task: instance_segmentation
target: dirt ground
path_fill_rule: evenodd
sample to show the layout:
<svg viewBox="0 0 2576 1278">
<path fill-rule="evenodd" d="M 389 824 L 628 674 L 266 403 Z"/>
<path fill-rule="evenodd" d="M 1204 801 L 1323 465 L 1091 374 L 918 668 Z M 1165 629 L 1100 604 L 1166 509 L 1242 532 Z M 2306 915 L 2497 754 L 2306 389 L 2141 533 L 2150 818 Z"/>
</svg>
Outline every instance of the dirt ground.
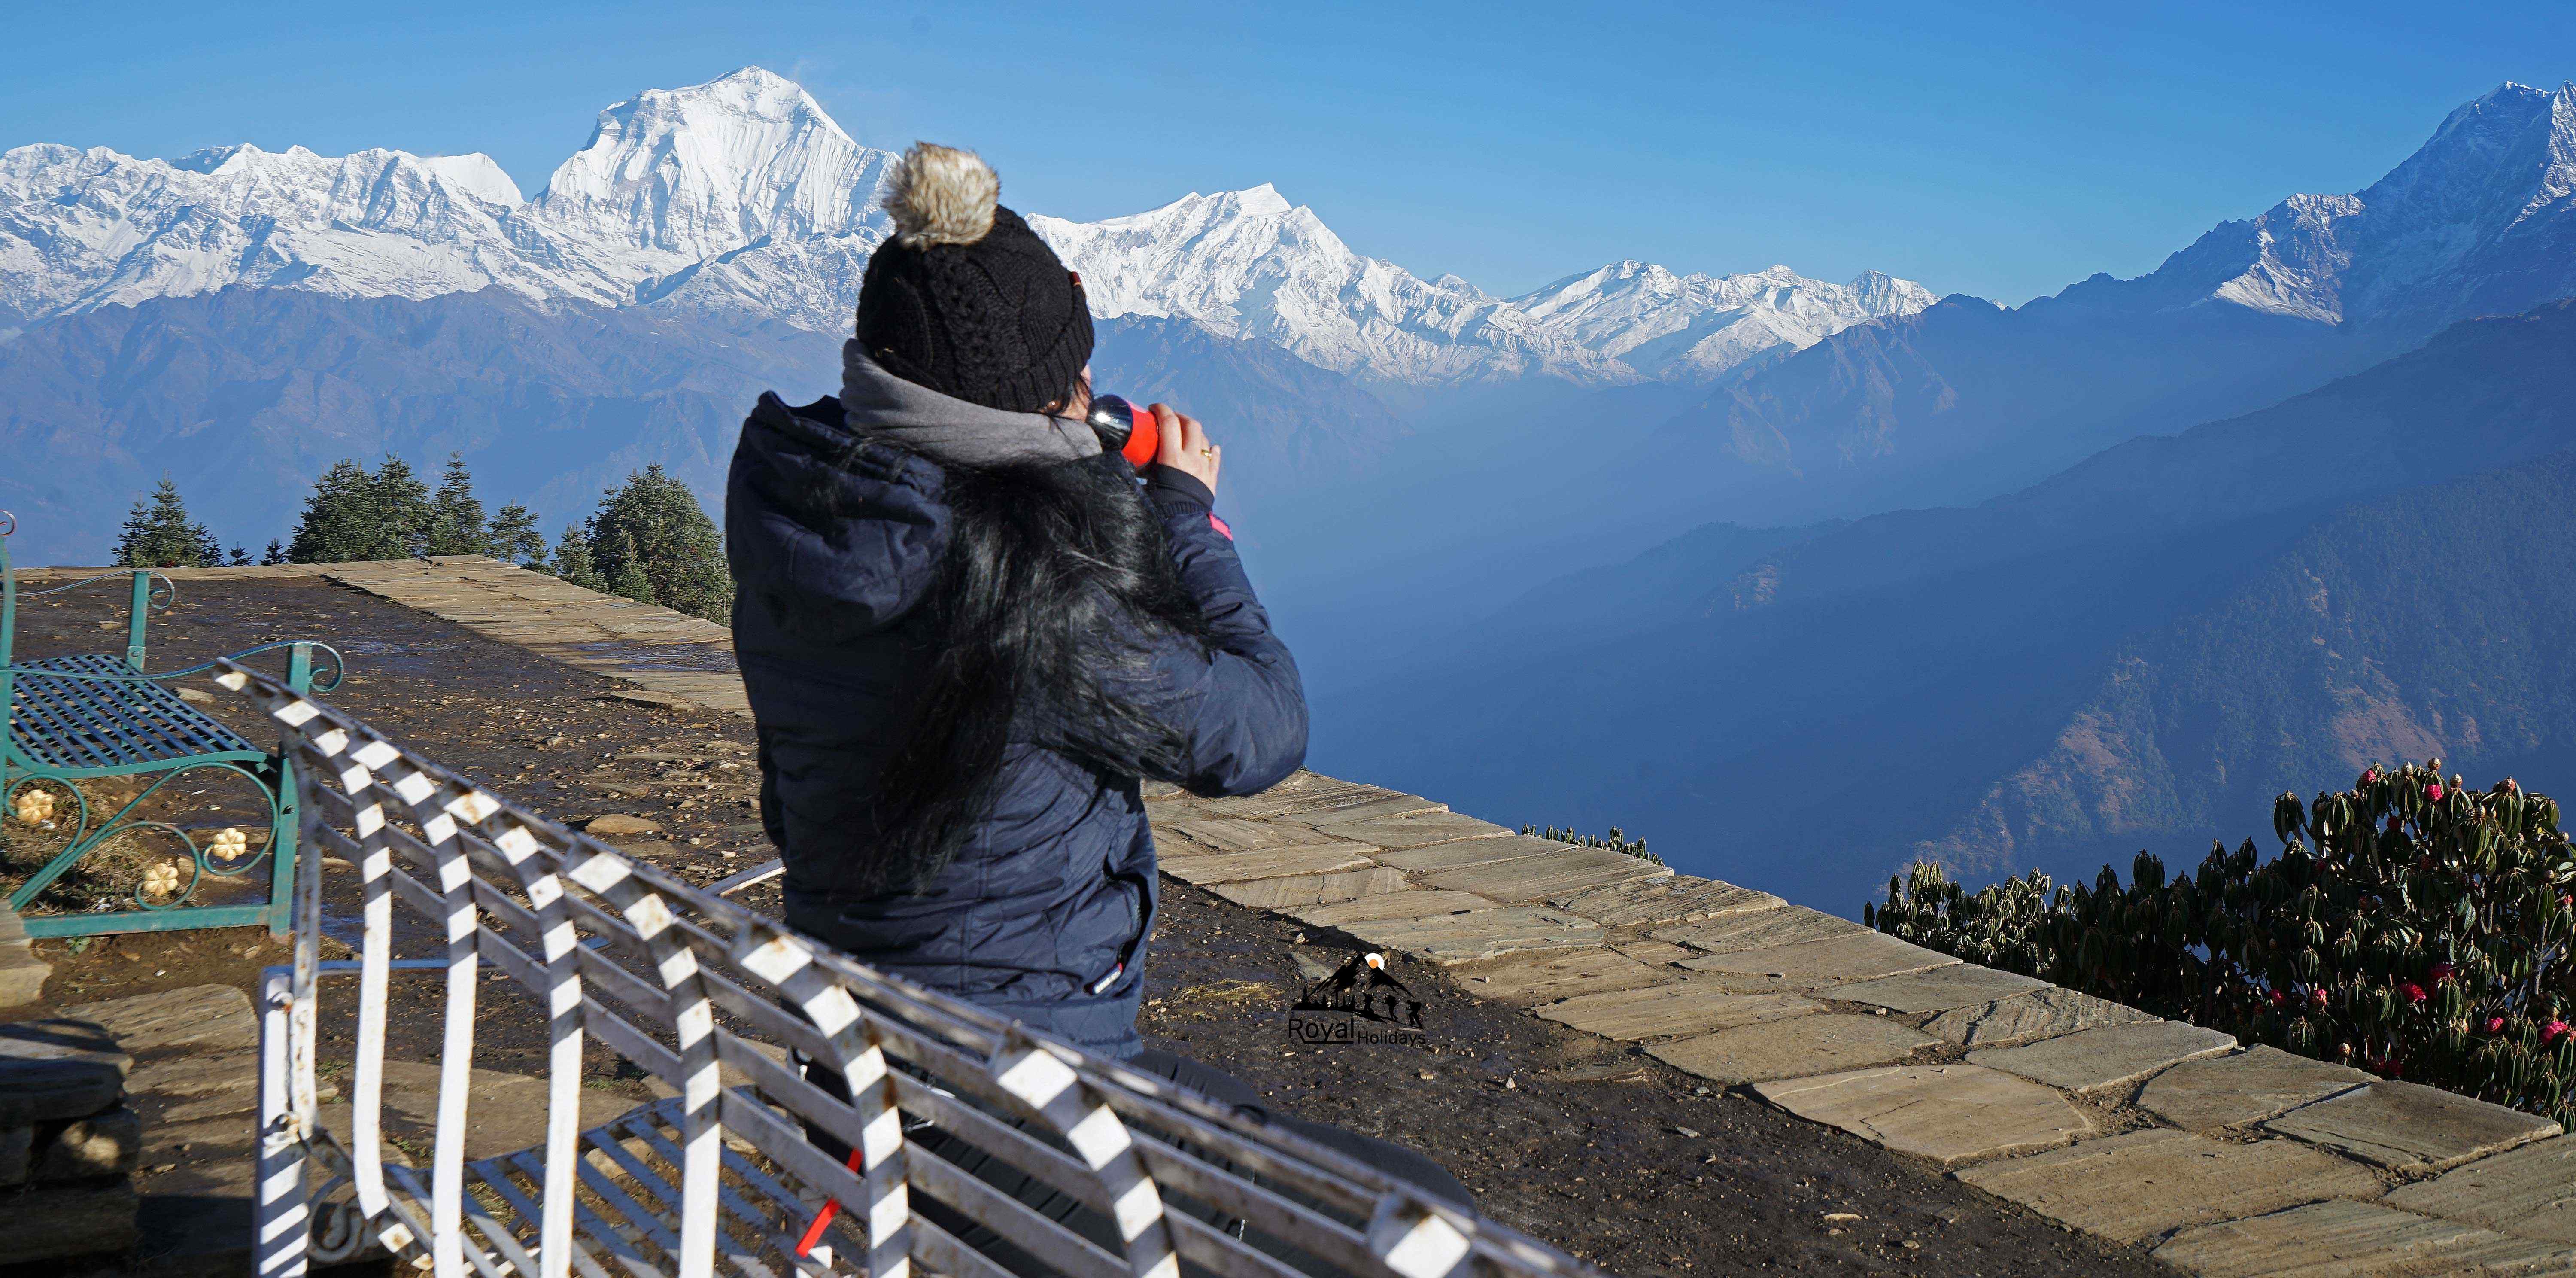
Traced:
<svg viewBox="0 0 2576 1278">
<path fill-rule="evenodd" d="M 1169 883 L 1149 969 L 1145 1029 L 1154 1042 L 1239 1075 L 1284 1110 L 1418 1148 L 1448 1166 L 1477 1193 L 1482 1211 L 1621 1275 L 2169 1275 L 2137 1250 L 2106 1247 L 1944 1177 L 1935 1169 L 1704 1084 L 1639 1053 L 1473 997 L 1446 974 L 1400 957 L 1393 972 L 1428 1003 L 1419 1042 L 1316 1046 L 1289 1039 L 1285 1012 L 1300 983 L 1297 956 L 1338 964 L 1348 940 Z M 370 596 L 315 579 L 183 584 L 175 610 L 157 623 L 151 668 L 168 669 L 276 638 L 325 638 L 350 656 L 350 679 L 328 699 L 549 815 L 572 822 L 610 813 L 643 817 L 662 829 L 624 846 L 706 883 L 772 856 L 759 829 L 748 721 L 620 701 L 613 685 Z M 261 932 L 241 930 L 38 943 L 56 971 L 45 993 L 57 1005 L 216 981 L 248 988 L 285 951 Z M 18 645 L 22 656 L 119 649 L 113 594 L 25 606 Z M 485 1000 L 476 1063 L 534 1072 L 543 1056 L 535 1007 L 507 996 Z M 388 1051 L 398 1059 L 434 1059 L 438 1026 L 426 1011 L 396 1018 Z M 326 864 L 326 914 L 354 913 L 354 874 Z M 604 1052 L 594 1062 L 603 1086 L 641 1090 Z M 207 709 L 251 732 L 256 723 L 227 693 Z M 774 909 L 771 889 L 755 888 L 738 899 Z"/>
</svg>

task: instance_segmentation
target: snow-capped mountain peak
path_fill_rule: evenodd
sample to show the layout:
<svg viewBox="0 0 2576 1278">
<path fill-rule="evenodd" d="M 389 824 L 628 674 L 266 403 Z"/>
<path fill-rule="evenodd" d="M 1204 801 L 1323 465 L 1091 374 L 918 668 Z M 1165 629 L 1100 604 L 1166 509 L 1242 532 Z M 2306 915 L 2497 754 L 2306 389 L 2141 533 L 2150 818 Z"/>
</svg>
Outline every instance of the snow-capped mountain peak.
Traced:
<svg viewBox="0 0 2576 1278">
<path fill-rule="evenodd" d="M 1265 182 L 1257 186 L 1240 191 L 1222 193 L 1215 199 L 1232 204 L 1233 208 L 1247 216 L 1286 216 L 1295 209 L 1272 183 Z"/>
<path fill-rule="evenodd" d="M 619 241 L 671 255 L 682 265 L 718 256 L 762 238 L 842 234 L 883 222 L 875 196 L 891 153 L 858 145 L 799 85 L 755 66 L 684 89 L 648 91 L 602 111 L 590 142 L 556 170 L 533 210 L 537 220 L 579 241 Z"/>
<path fill-rule="evenodd" d="M 526 201 L 515 181 L 488 156 L 480 153 L 422 157 L 422 163 L 448 181 L 488 202 L 514 208 Z"/>
<path fill-rule="evenodd" d="M 2576 81 L 2549 91 L 2509 82 L 2451 112 L 2422 147 L 2373 185 L 2350 195 L 2296 195 L 2247 221 L 2224 223 L 2131 286 L 2168 299 L 2169 306 L 2219 303 L 2325 323 L 2389 323 L 2415 329 L 2477 314 L 2514 312 L 2576 291 L 2576 261 L 2563 247 L 2576 239 Z"/>
<path fill-rule="evenodd" d="M 1306 206 L 1293 204 L 1270 184 L 1245 190 L 1188 196 L 1144 213 L 1087 224 L 1036 215 L 1030 222 L 1082 276 L 1095 315 L 1137 314 L 1191 319 L 1223 335 L 1270 341 L 1324 368 L 1408 381 L 1507 376 L 1540 371 L 1583 377 L 1627 377 L 1616 363 L 1545 334 L 1512 307 L 1451 277 L 1429 282 L 1386 262 L 1355 253 Z"/>
<path fill-rule="evenodd" d="M 645 92 L 601 111 L 591 136 L 531 201 L 490 158 L 368 150 L 341 158 L 232 145 L 165 162 L 42 144 L 0 153 L 0 341 L 14 326 L 100 305 L 244 285 L 299 288 L 347 296 L 419 297 L 498 286 L 532 297 L 655 306 L 845 331 L 868 257 L 890 228 L 876 197 L 892 153 L 861 145 L 794 81 L 750 66 L 698 85 Z M 1084 278 L 1096 313 L 1188 318 L 1224 335 L 1270 341 L 1322 367 L 1412 383 L 1544 373 L 1591 380 L 1704 379 L 1867 318 L 1917 308 L 1931 299 L 1920 287 L 1876 275 L 1843 287 L 1806 279 L 1783 266 L 1743 276 L 1677 275 L 1657 265 L 1624 261 L 1507 302 L 1451 274 L 1430 280 L 1352 250 L 1314 211 L 1267 185 L 1185 197 L 1139 213 L 1090 223 L 1029 218 Z"/>
<path fill-rule="evenodd" d="M 1678 274 L 1654 264 L 1625 260 L 1561 280 L 1511 301 L 1514 306 L 1585 347 L 1618 358 L 1642 375 L 1679 381 L 1720 377 L 1768 352 L 1800 349 L 1857 322 L 1921 310 L 1935 299 L 1923 286 L 1872 271 L 1842 285 L 1806 278 L 1784 264 L 1735 275 Z"/>
<path fill-rule="evenodd" d="M 344 296 L 425 297 L 501 284 L 533 292 L 545 288 L 511 245 L 502 224 L 517 201 L 517 189 L 486 156 L 423 157 L 382 148 L 329 158 L 297 146 L 276 153 L 245 145 L 196 152 L 177 161 L 138 159 L 107 150 L 37 144 L 0 153 L 0 317 L 48 315 L 243 284 L 293 287 Z"/>
</svg>

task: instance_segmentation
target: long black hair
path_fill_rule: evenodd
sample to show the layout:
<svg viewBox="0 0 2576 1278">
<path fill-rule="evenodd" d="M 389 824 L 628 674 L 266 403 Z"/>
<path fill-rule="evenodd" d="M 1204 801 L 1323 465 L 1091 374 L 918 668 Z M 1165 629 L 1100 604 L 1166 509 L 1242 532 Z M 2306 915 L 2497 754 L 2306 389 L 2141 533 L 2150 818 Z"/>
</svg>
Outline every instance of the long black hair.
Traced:
<svg viewBox="0 0 2576 1278">
<path fill-rule="evenodd" d="M 881 890 L 917 886 L 948 865 L 993 806 L 1005 751 L 1016 740 L 1054 749 L 1105 775 L 1131 777 L 1177 771 L 1183 742 L 1151 683 L 1153 650 L 1177 637 L 1205 648 L 1210 636 L 1205 616 L 1181 587 L 1162 524 L 1149 509 L 1126 462 L 1111 454 L 1076 462 L 988 467 L 944 466 L 953 527 L 937 585 L 923 603 L 934 653 L 900 744 L 881 775 L 875 824 L 887 854 L 871 876 Z"/>
</svg>

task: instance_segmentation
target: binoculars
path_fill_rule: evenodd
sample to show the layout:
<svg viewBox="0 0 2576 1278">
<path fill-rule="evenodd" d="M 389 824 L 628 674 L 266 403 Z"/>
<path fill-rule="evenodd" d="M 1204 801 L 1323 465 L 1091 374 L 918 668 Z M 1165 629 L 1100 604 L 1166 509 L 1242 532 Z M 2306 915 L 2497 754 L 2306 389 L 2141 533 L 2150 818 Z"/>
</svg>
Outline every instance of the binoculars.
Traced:
<svg viewBox="0 0 2576 1278">
<path fill-rule="evenodd" d="M 1155 417 L 1150 411 L 1114 395 L 1103 395 L 1092 398 L 1086 421 L 1099 437 L 1104 451 L 1117 452 L 1139 470 L 1153 461 L 1158 451 L 1160 439 Z"/>
</svg>

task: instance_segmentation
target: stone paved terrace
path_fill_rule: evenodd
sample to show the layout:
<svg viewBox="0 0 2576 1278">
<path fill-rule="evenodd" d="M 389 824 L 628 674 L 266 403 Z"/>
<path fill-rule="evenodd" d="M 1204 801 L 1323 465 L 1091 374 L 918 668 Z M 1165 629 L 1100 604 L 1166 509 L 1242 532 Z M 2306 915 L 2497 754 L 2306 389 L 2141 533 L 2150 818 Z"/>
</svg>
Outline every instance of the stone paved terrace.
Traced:
<svg viewBox="0 0 2576 1278">
<path fill-rule="evenodd" d="M 1442 965 L 1471 992 L 1613 1043 L 1942 1170 L 1959 1181 L 2111 1243 L 2140 1245 L 2182 1271 L 2215 1275 L 2576 1274 L 2576 1145 L 2541 1118 L 2273 1050 L 1925 950 L 1747 887 L 1679 874 L 1622 854 L 1520 835 L 1423 797 L 1307 772 L 1260 796 L 1206 800 L 1158 787 L 1148 796 L 1164 874 L 1230 901 Z M 319 574 L 630 686 L 636 700 L 746 714 L 724 629 L 478 558 L 188 573 L 193 577 Z"/>
</svg>

